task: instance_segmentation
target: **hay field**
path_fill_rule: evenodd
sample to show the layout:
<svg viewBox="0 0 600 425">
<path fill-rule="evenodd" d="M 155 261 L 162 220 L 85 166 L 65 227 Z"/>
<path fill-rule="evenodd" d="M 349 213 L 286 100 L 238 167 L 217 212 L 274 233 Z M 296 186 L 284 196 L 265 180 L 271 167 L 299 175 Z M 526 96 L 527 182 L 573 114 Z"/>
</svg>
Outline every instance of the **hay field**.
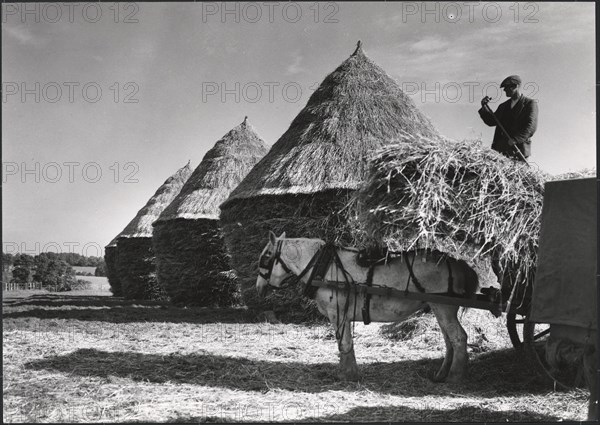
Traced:
<svg viewBox="0 0 600 425">
<path fill-rule="evenodd" d="M 469 309 L 462 318 L 469 335 L 471 365 L 469 381 L 463 385 L 433 384 L 429 378 L 443 356 L 443 341 L 431 316 L 405 327 L 381 324 L 355 325 L 357 359 L 363 375 L 360 383 L 340 382 L 336 376 L 337 350 L 333 334 L 326 324 L 286 325 L 252 321 L 243 309 L 176 308 L 151 301 L 135 304 L 111 296 L 106 286 L 100 285 L 93 290 L 68 293 L 3 293 L 3 422 L 178 422 L 295 421 L 343 422 L 382 421 L 476 421 L 480 422 L 585 420 L 587 392 L 582 390 L 559 392 L 533 378 L 529 366 L 510 346 L 503 319 L 495 319 L 487 312 Z"/>
</svg>

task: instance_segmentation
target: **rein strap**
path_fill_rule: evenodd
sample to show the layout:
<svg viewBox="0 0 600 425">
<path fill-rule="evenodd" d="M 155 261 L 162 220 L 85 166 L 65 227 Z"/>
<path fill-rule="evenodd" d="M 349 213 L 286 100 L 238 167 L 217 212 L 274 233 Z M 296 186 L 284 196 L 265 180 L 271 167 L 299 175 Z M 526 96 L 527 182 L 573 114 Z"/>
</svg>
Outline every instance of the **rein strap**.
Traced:
<svg viewBox="0 0 600 425">
<path fill-rule="evenodd" d="M 408 272 L 409 272 L 409 278 L 408 278 L 406 291 L 408 291 L 408 284 L 412 278 L 412 280 L 414 285 L 417 289 L 420 292 L 424 293 L 426 291 L 425 290 L 419 281 L 414 273 L 413 269 L 413 265 L 416 257 L 417 256 L 417 252 L 415 250 L 413 258 L 412 263 L 409 261 L 407 252 L 403 252 L 402 254 L 405 260 Z"/>
</svg>

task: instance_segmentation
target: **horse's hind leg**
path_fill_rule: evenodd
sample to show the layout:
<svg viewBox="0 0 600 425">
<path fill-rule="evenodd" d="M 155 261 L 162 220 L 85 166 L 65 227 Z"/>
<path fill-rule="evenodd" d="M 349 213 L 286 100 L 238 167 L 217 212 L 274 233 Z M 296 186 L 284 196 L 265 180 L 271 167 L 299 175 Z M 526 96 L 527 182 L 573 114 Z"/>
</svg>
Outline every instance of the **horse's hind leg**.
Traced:
<svg viewBox="0 0 600 425">
<path fill-rule="evenodd" d="M 588 387 L 590 390 L 590 396 L 588 404 L 588 414 L 587 421 L 596 421 L 598 418 L 598 396 L 597 392 L 598 378 L 596 374 L 597 368 L 596 366 L 597 362 L 597 354 L 593 345 L 586 345 L 583 356 L 584 374 Z"/>
<path fill-rule="evenodd" d="M 446 350 L 443 362 L 441 366 L 434 376 L 433 380 L 436 382 L 443 382 L 447 377 L 451 367 L 453 358 L 453 354 L 454 350 L 449 337 L 444 327 L 440 326 L 441 332 L 445 342 Z"/>
<path fill-rule="evenodd" d="M 329 316 L 329 318 L 334 329 L 338 345 L 340 360 L 340 378 L 344 380 L 354 381 L 358 381 L 360 377 L 354 351 L 352 334 L 351 333 L 351 322 L 348 320 L 338 323 L 338 319 L 335 314 Z"/>
<path fill-rule="evenodd" d="M 467 335 L 457 318 L 458 306 L 435 304 L 430 304 L 442 331 L 446 345 L 446 355 L 441 367 L 434 378 L 437 380 L 445 380 L 447 382 L 459 382 L 465 379 L 467 374 L 468 361 L 467 348 Z"/>
</svg>

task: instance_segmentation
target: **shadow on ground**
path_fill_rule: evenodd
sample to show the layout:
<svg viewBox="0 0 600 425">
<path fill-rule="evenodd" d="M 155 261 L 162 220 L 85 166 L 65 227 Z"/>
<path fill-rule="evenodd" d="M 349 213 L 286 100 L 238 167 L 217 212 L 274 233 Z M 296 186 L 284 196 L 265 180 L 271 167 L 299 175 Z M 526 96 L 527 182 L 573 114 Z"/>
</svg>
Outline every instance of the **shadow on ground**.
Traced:
<svg viewBox="0 0 600 425">
<path fill-rule="evenodd" d="M 117 297 L 97 295 L 76 295 L 66 292 L 60 293 L 33 295 L 25 298 L 19 297 L 3 296 L 3 304 L 10 307 L 29 306 L 47 306 L 51 307 L 66 306 L 87 306 L 102 307 L 125 306 L 133 304 L 141 304 L 151 306 L 164 304 L 163 302 L 157 301 L 134 301 L 126 300 L 121 297 Z"/>
<path fill-rule="evenodd" d="M 101 321 L 115 323 L 146 322 L 189 323 L 248 323 L 257 321 L 255 314 L 244 308 L 222 308 L 192 307 L 184 308 L 173 306 L 166 302 L 150 301 L 130 301 L 119 297 L 95 296 L 70 296 L 49 294 L 31 296 L 27 298 L 3 298 L 3 319 L 31 318 L 48 319 L 67 319 L 89 321 Z"/>
<path fill-rule="evenodd" d="M 434 403 L 424 403 L 420 406 L 415 402 L 414 407 L 408 406 L 365 406 L 355 407 L 343 413 L 335 404 L 312 406 L 304 406 L 291 402 L 284 406 L 281 410 L 286 416 L 282 418 L 283 421 L 304 422 L 441 422 L 474 422 L 478 423 L 491 422 L 538 422 L 549 423 L 562 421 L 562 418 L 552 415 L 546 415 L 535 412 L 510 410 L 498 411 L 483 407 L 467 406 L 456 408 L 444 408 Z M 170 423 L 210 423 L 260 421 L 271 420 L 269 411 L 257 409 L 247 410 L 244 417 L 226 417 L 208 416 L 204 417 L 190 416 L 180 416 L 166 421 Z M 300 419 L 300 413 L 304 413 L 308 408 L 309 412 L 320 409 L 315 416 L 302 415 L 303 419 Z"/>
<path fill-rule="evenodd" d="M 298 362 L 255 360 L 214 355 L 205 352 L 183 355 L 175 353 L 163 355 L 128 352 L 109 352 L 92 349 L 80 349 L 69 354 L 51 357 L 26 363 L 25 368 L 32 370 L 49 370 L 84 376 L 95 376 L 108 379 L 112 376 L 143 382 L 193 384 L 247 391 L 267 392 L 273 389 L 277 389 L 315 393 L 333 390 L 354 390 L 362 388 L 371 391 L 393 395 L 412 396 L 438 395 L 446 397 L 450 394 L 461 397 L 469 395 L 481 398 L 524 394 L 545 393 L 551 390 L 547 386 L 526 378 L 532 374 L 513 350 L 504 350 L 480 355 L 471 362 L 470 376 L 467 382 L 461 385 L 439 384 L 431 382 L 429 378 L 440 364 L 440 360 L 430 359 L 365 364 L 361 366 L 362 379 L 360 383 L 340 381 L 337 377 L 337 366 L 332 363 L 307 364 Z"/>
</svg>

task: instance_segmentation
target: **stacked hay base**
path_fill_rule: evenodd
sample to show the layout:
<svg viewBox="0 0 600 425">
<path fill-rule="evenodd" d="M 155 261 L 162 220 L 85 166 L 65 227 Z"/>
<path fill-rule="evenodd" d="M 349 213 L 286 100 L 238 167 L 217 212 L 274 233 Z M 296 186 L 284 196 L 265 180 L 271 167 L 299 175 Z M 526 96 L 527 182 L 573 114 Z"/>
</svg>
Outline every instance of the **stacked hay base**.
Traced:
<svg viewBox="0 0 600 425">
<path fill-rule="evenodd" d="M 154 228 L 153 236 L 155 253 L 158 260 L 157 272 L 161 286 L 166 288 L 172 302 L 177 305 L 218 306 L 229 306 L 239 304 L 240 298 L 236 275 L 230 269 L 228 256 L 217 220 L 203 219 L 193 220 L 177 219 L 170 222 L 168 226 L 164 223 L 157 223 Z"/>
<path fill-rule="evenodd" d="M 344 208 L 351 198 L 352 190 L 330 190 L 325 192 L 307 195 L 265 196 L 253 199 L 246 199 L 236 202 L 235 207 L 224 210 L 221 215 L 223 230 L 226 235 L 227 247 L 231 257 L 231 265 L 236 270 L 245 304 L 259 311 L 273 310 L 279 319 L 292 322 L 316 320 L 322 318 L 313 301 L 301 296 L 299 285 L 291 285 L 286 289 L 273 292 L 265 299 L 259 298 L 255 287 L 258 274 L 258 257 L 268 241 L 268 234 L 271 230 L 278 235 L 285 231 L 288 238 L 296 237 L 315 238 L 336 242 L 343 245 L 351 246 L 355 244 L 353 229 L 349 223 L 350 218 Z"/>
<path fill-rule="evenodd" d="M 129 238 L 123 237 L 118 239 L 118 245 L 119 253 L 117 261 L 117 266 L 122 288 L 122 292 L 126 299 L 159 300 L 164 301 L 168 299 L 165 292 L 158 284 L 156 277 L 156 268 L 155 257 L 152 247 L 152 238 L 133 237 Z"/>
<path fill-rule="evenodd" d="M 229 263 L 229 257 L 221 233 L 219 221 L 219 206 L 252 168 L 267 152 L 267 146 L 245 118 L 243 123 L 235 127 L 221 138 L 206 154 L 178 195 L 164 211 L 154 224 L 153 244 L 157 257 L 157 270 L 159 282 L 174 303 L 182 305 L 213 306 L 229 306 L 239 304 L 240 299 L 236 276 Z"/>
<path fill-rule="evenodd" d="M 104 257 L 106 265 L 106 272 L 108 281 L 110 286 L 110 290 L 114 296 L 122 296 L 121 283 L 118 276 L 117 264 L 118 254 L 116 240 L 115 240 L 105 247 L 105 253 Z"/>
<path fill-rule="evenodd" d="M 156 276 L 156 264 L 152 247 L 152 224 L 169 204 L 177 195 L 191 174 L 191 169 L 189 163 L 165 181 L 120 234 L 117 239 L 117 261 L 116 261 L 118 276 L 121 286 L 121 293 L 127 299 L 165 300 L 167 298 L 165 293 L 158 284 Z"/>
<path fill-rule="evenodd" d="M 549 176 L 522 163 L 518 163 L 472 141 L 457 142 L 449 140 L 433 141 L 423 138 L 406 137 L 402 141 L 381 150 L 372 161 L 368 180 L 357 196 L 365 238 L 363 245 L 385 246 L 394 252 L 419 248 L 438 250 L 454 258 L 464 260 L 475 268 L 482 261 L 490 261 L 501 282 L 505 301 L 510 296 L 514 283 L 519 284 L 512 300 L 515 306 L 526 307 L 537 260 L 537 248 L 543 197 L 543 185 Z"/>
<path fill-rule="evenodd" d="M 310 302 L 302 297 L 298 285 L 261 301 L 256 295 L 255 286 L 258 270 L 258 258 L 268 239 L 268 230 L 279 234 L 285 230 L 287 237 L 315 237 L 352 246 L 354 238 L 351 211 L 344 209 L 351 193 L 357 189 L 366 177 L 368 156 L 383 145 L 407 132 L 434 138 L 440 136 L 427 118 L 420 113 L 412 101 L 383 70 L 366 57 L 359 45 L 354 54 L 328 75 L 299 114 L 261 162 L 257 164 L 221 207 L 221 220 L 227 245 L 241 285 L 243 299 L 249 308 L 257 310 L 274 310 L 281 320 L 302 321 L 316 317 L 316 311 Z"/>
</svg>

